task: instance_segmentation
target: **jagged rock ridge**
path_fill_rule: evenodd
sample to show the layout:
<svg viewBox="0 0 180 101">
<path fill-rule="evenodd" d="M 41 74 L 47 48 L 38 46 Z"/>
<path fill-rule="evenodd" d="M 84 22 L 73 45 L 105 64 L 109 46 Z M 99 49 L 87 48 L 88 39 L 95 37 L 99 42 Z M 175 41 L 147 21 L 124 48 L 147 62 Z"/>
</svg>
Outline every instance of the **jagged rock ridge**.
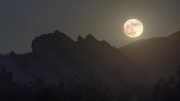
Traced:
<svg viewBox="0 0 180 101">
<path fill-rule="evenodd" d="M 57 85 L 62 82 L 65 83 L 76 82 L 80 83 L 81 82 L 94 83 L 92 82 L 96 80 L 100 80 L 107 84 L 116 85 L 120 86 L 121 84 L 126 83 L 130 81 L 135 83 L 136 82 L 143 81 L 144 77 L 140 74 L 143 73 L 138 69 L 140 65 L 130 59 L 126 56 L 119 52 L 119 50 L 111 46 L 105 41 L 100 41 L 96 39 L 91 35 L 87 35 L 85 39 L 79 36 L 77 42 L 71 39 L 63 33 L 58 31 L 53 32 L 55 33 L 45 34 L 35 38 L 32 43 L 32 52 L 24 54 L 16 54 L 12 52 L 8 55 L 4 56 L 0 56 L 0 65 L 5 66 L 8 70 L 13 72 L 14 76 L 14 80 L 20 83 L 25 83 L 37 81 L 49 85 Z M 139 78 L 138 80 L 135 78 Z"/>
</svg>

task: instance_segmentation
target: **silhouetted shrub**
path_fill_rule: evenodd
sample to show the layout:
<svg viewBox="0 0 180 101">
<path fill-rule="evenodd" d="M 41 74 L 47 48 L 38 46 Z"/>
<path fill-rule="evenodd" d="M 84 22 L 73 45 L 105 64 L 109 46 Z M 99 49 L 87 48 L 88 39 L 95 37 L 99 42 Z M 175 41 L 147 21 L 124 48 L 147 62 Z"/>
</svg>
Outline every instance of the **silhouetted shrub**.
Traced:
<svg viewBox="0 0 180 101">
<path fill-rule="evenodd" d="M 157 82 L 154 86 L 154 101 L 180 101 L 180 66 L 177 71 L 177 77 L 170 77 L 168 80 L 160 79 L 159 82 Z"/>
</svg>

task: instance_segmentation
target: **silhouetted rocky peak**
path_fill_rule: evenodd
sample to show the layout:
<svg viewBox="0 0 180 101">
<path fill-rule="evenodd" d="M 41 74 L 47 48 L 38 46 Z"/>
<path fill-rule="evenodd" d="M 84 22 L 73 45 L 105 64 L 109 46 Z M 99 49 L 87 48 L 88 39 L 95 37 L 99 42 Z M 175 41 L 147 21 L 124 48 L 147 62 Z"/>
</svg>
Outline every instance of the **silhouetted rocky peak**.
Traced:
<svg viewBox="0 0 180 101">
<path fill-rule="evenodd" d="M 39 49 L 43 51 L 47 51 L 45 50 L 52 48 L 50 49 L 55 49 L 53 48 L 58 47 L 63 49 L 70 48 L 68 49 L 72 48 L 75 42 L 70 38 L 63 33 L 58 31 L 56 31 L 53 33 L 45 34 L 35 38 L 35 39 L 32 43 L 32 50 L 35 51 Z"/>
<path fill-rule="evenodd" d="M 96 40 L 96 38 L 90 34 L 88 34 L 87 36 L 86 34 L 86 39 L 89 40 Z"/>
<path fill-rule="evenodd" d="M 15 56 L 17 54 L 13 51 L 11 51 L 10 54 L 11 56 Z"/>
<path fill-rule="evenodd" d="M 96 39 L 93 35 L 89 34 L 84 37 L 86 38 L 83 38 L 83 37 L 79 35 L 77 39 L 77 42 L 80 43 L 91 43 L 98 42 L 100 41 Z"/>
<path fill-rule="evenodd" d="M 93 35 L 89 34 L 84 37 L 86 38 L 84 38 L 80 36 L 78 36 L 77 40 L 77 44 L 83 47 L 84 47 L 95 48 L 93 49 L 97 48 L 101 48 L 102 50 L 102 47 L 111 47 L 111 45 L 105 41 L 103 40 L 101 41 L 95 38 Z"/>
<path fill-rule="evenodd" d="M 79 35 L 77 39 L 77 42 L 83 41 L 85 39 L 83 37 Z"/>
</svg>

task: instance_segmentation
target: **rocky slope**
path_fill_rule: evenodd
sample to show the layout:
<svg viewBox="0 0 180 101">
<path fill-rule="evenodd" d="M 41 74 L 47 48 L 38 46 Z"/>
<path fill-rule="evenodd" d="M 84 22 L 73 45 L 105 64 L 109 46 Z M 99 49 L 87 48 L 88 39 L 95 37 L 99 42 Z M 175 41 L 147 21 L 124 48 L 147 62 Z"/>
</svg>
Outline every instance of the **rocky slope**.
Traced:
<svg viewBox="0 0 180 101">
<path fill-rule="evenodd" d="M 145 77 L 144 77 L 140 68 L 140 65 L 126 56 L 119 52 L 119 50 L 111 46 L 105 41 L 100 41 L 96 39 L 91 35 L 87 35 L 85 39 L 79 36 L 77 41 L 74 41 L 67 36 L 63 32 L 56 31 L 53 33 L 46 34 L 35 38 L 32 43 L 32 52 L 24 54 L 16 54 L 12 52 L 8 55 L 0 55 L 0 66 L 7 68 L 7 70 L 12 72 L 14 76 L 12 78 L 20 83 L 27 83 L 37 81 L 47 85 L 57 85 L 62 82 L 66 84 L 73 82 L 79 83 L 83 82 L 92 83 L 95 81 L 100 80 L 109 85 L 116 85 L 120 86 L 122 84 L 128 84 L 129 81 L 131 86 L 134 83 L 144 81 Z"/>
</svg>

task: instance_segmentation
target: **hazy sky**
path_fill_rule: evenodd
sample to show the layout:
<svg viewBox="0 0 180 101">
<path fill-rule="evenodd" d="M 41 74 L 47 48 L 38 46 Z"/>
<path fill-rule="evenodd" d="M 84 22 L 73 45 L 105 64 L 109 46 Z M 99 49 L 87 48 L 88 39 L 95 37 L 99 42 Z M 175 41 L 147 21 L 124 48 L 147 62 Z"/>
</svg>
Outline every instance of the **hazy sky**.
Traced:
<svg viewBox="0 0 180 101">
<path fill-rule="evenodd" d="M 19 52 L 23 53 L 31 50 L 31 41 L 37 36 L 45 33 L 54 32 L 56 29 L 66 33 L 69 36 L 74 39 L 79 35 L 85 36 L 86 34 L 91 33 L 97 38 L 101 40 L 105 40 L 109 42 L 112 46 L 120 47 L 136 40 L 136 39 L 131 39 L 124 35 L 122 28 L 125 21 L 131 18 L 136 18 L 142 21 L 144 25 L 144 33 L 138 39 L 147 38 L 161 36 L 165 36 L 173 33 L 180 30 L 180 0 L 0 0 L 0 52 L 8 52 L 12 50 L 19 53 Z"/>
</svg>

